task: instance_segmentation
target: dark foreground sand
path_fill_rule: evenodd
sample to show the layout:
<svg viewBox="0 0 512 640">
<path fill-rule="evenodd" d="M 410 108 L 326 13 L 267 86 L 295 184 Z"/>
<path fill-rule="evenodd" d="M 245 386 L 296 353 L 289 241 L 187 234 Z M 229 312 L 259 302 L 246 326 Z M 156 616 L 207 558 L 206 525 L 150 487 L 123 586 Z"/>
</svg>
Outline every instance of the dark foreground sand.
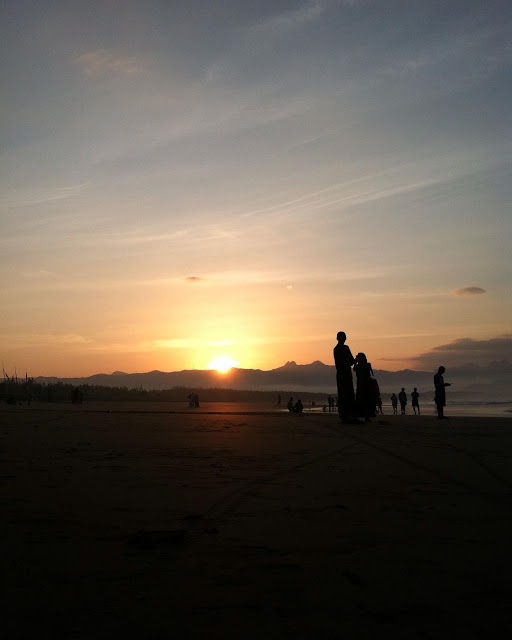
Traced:
<svg viewBox="0 0 512 640">
<path fill-rule="evenodd" d="M 384 416 L 389 423 L 340 427 L 334 415 L 181 414 L 123 411 L 118 404 L 112 413 L 62 406 L 49 411 L 4 406 L 0 407 L 0 459 L 2 615 L 1 626 L 5 638 L 198 638 L 505 638 L 512 630 L 512 419 L 453 418 L 442 423 L 429 416 Z"/>
</svg>

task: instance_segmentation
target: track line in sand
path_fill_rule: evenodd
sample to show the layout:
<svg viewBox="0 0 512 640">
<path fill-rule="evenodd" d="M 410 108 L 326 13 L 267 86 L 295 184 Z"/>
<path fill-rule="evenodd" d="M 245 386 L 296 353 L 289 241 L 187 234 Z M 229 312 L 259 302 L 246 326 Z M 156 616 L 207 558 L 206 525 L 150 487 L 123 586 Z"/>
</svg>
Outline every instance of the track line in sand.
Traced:
<svg viewBox="0 0 512 640">
<path fill-rule="evenodd" d="M 512 510 L 512 500 L 503 497 L 498 494 L 484 491 L 458 478 L 452 474 L 438 470 L 416 460 L 412 459 L 366 439 L 347 430 L 344 434 L 360 444 L 363 444 L 389 456 L 409 466 L 423 471 L 444 481 L 460 487 L 479 495 L 484 498 L 491 499 L 500 504 Z M 454 450 L 466 455 L 475 462 L 492 477 L 500 482 L 508 489 L 512 488 L 512 484 L 491 469 L 477 458 L 465 450 L 451 445 L 447 445 Z"/>
<path fill-rule="evenodd" d="M 232 512 L 246 500 L 254 497 L 254 491 L 268 483 L 301 469 L 339 455 L 358 445 L 372 449 L 416 470 L 424 472 L 429 476 L 437 478 L 453 486 L 461 488 L 485 500 L 490 500 L 510 510 L 512 509 L 512 499 L 494 492 L 485 491 L 449 473 L 397 452 L 392 449 L 354 432 L 357 427 L 336 424 L 315 420 L 311 426 L 318 426 L 334 433 L 341 438 L 349 439 L 344 445 L 328 452 L 312 456 L 295 464 L 264 474 L 260 477 L 242 482 L 239 486 L 218 498 L 199 514 L 192 514 L 183 518 L 180 523 L 181 528 L 175 532 L 153 532 L 158 535 L 169 533 L 176 536 L 181 530 L 184 534 L 183 544 L 196 542 L 206 534 L 218 533 L 213 522 Z M 453 445 L 437 438 L 433 443 L 465 455 L 506 489 L 512 488 L 512 484 L 493 470 L 475 455 L 463 448 Z M 172 413 L 181 413 L 189 415 L 230 415 L 268 415 L 285 417 L 289 414 L 263 411 L 258 413 L 241 411 L 237 412 L 202 412 L 194 414 L 187 411 L 177 411 Z M 309 422 L 306 415 L 305 425 Z M 171 413 L 157 411 L 154 413 Z"/>
<path fill-rule="evenodd" d="M 187 539 L 191 542 L 203 534 L 208 532 L 207 521 L 215 520 L 230 513 L 247 499 L 253 497 L 253 491 L 269 482 L 298 470 L 338 455 L 352 448 L 356 444 L 371 448 L 416 470 L 420 470 L 447 483 L 464 489 L 484 499 L 491 500 L 512 510 L 512 500 L 492 492 L 485 491 L 456 477 L 455 475 L 445 472 L 401 454 L 352 432 L 350 427 L 323 423 L 325 428 L 341 436 L 349 438 L 352 442 L 323 454 L 316 455 L 291 466 L 268 473 L 259 478 L 244 482 L 243 484 L 214 502 L 200 516 L 187 522 Z M 512 484 L 491 469 L 472 454 L 464 449 L 436 440 L 437 444 L 446 446 L 470 458 L 492 477 L 502 483 L 507 489 L 512 488 Z"/>
<path fill-rule="evenodd" d="M 353 443 L 349 443 L 345 446 L 326 453 L 320 454 L 296 464 L 270 473 L 262 477 L 246 482 L 229 494 L 224 496 L 215 502 L 207 509 L 205 513 L 208 517 L 217 518 L 228 513 L 241 504 L 246 497 L 253 497 L 248 493 L 259 486 L 263 485 L 288 474 L 339 454 L 353 447 Z"/>
<path fill-rule="evenodd" d="M 355 443 L 351 442 L 345 446 L 329 452 L 317 455 L 296 464 L 266 474 L 261 477 L 245 482 L 234 490 L 218 499 L 200 514 L 192 514 L 183 518 L 182 528 L 171 531 L 138 532 L 137 536 L 145 533 L 149 536 L 153 535 L 163 537 L 167 535 L 176 536 L 176 540 L 185 544 L 197 542 L 203 535 L 218 531 L 209 525 L 209 521 L 216 520 L 227 515 L 242 503 L 245 499 L 253 497 L 251 491 L 267 483 L 300 469 L 337 455 L 353 447 Z"/>
</svg>

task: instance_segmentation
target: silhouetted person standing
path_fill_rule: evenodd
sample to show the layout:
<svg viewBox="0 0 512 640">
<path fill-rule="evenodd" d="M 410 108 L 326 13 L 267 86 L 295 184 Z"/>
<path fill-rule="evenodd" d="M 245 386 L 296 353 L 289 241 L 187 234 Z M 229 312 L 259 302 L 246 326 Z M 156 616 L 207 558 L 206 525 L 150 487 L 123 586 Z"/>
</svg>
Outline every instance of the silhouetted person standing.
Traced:
<svg viewBox="0 0 512 640">
<path fill-rule="evenodd" d="M 372 382 L 372 368 L 365 354 L 360 352 L 355 359 L 354 371 L 356 374 L 357 385 L 356 390 L 356 416 L 363 418 L 366 422 L 370 422 L 370 418 L 375 416 L 375 399 L 374 388 Z"/>
<path fill-rule="evenodd" d="M 287 404 L 287 407 L 290 412 L 293 412 L 294 410 L 294 406 L 293 397 L 290 397 L 290 398 Z"/>
<path fill-rule="evenodd" d="M 416 412 L 419 416 L 420 414 L 419 399 L 419 394 L 416 387 L 413 391 L 411 394 L 412 402 L 412 407 L 416 416 Z"/>
<path fill-rule="evenodd" d="M 445 371 L 445 366 L 440 366 L 437 373 L 434 375 L 435 397 L 435 401 L 438 419 L 445 419 L 444 412 L 444 407 L 446 404 L 446 393 L 445 389 L 447 386 L 451 386 L 451 383 L 445 383 L 444 380 L 443 375 Z"/>
<path fill-rule="evenodd" d="M 400 403 L 401 411 L 401 415 L 405 415 L 406 411 L 407 397 L 405 390 L 403 387 L 401 391 L 398 395 L 398 399 Z"/>
<path fill-rule="evenodd" d="M 345 343 L 346 339 L 346 334 L 340 330 L 337 335 L 338 344 L 335 346 L 333 351 L 336 368 L 336 378 L 338 394 L 338 413 L 343 423 L 353 423 L 355 415 L 355 397 L 353 385 L 352 370 L 351 368 L 355 361 L 350 349 Z"/>
<path fill-rule="evenodd" d="M 393 410 L 393 414 L 396 415 L 397 413 L 398 398 L 397 397 L 395 393 L 393 393 L 391 397 L 391 401 Z"/>
<path fill-rule="evenodd" d="M 382 399 L 381 397 L 379 385 L 375 377 L 371 378 L 372 391 L 375 407 L 375 413 L 383 414 L 382 403 Z"/>
</svg>

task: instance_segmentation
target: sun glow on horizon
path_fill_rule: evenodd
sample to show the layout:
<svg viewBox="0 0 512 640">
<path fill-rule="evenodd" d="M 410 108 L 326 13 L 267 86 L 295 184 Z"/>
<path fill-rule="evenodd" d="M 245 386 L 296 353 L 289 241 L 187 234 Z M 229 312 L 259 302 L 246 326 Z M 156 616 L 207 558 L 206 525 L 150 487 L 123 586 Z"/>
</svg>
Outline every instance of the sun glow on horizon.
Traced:
<svg viewBox="0 0 512 640">
<path fill-rule="evenodd" d="M 208 365 L 208 369 L 212 369 L 217 371 L 220 373 L 226 373 L 234 367 L 238 367 L 239 363 L 235 361 L 229 357 L 225 356 L 220 356 L 211 361 Z"/>
</svg>

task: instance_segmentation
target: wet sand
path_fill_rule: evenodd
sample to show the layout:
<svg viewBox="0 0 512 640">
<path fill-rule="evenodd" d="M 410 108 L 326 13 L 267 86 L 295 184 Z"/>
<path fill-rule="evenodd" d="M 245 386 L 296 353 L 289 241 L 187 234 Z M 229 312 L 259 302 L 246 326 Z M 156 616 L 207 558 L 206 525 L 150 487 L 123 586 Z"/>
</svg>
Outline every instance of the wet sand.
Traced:
<svg viewBox="0 0 512 640">
<path fill-rule="evenodd" d="M 117 405 L 0 407 L 0 472 L 3 628 L 8 638 L 113 638 L 125 633 L 146 638 L 330 638 L 484 638 L 512 631 L 512 418 L 453 418 L 441 422 L 430 416 L 384 416 L 381 423 L 342 427 L 334 414 L 307 414 L 302 417 L 250 407 L 225 407 L 223 412 L 169 413 L 164 407 Z"/>
</svg>

